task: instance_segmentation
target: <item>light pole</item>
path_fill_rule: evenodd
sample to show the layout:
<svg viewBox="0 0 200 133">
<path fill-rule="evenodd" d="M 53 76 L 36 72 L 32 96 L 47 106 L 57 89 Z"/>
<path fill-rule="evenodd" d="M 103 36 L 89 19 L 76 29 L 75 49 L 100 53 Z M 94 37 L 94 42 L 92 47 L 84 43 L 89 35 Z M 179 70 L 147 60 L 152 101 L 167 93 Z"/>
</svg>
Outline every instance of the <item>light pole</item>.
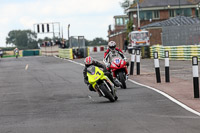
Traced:
<svg viewBox="0 0 200 133">
<path fill-rule="evenodd" d="M 200 16 L 199 11 L 200 7 L 200 3 L 199 2 L 196 6 L 197 12 L 198 13 L 197 17 L 199 18 Z"/>
<path fill-rule="evenodd" d="M 71 47 L 70 40 L 69 39 L 69 35 L 70 37 L 69 32 L 70 24 L 68 24 L 68 42 L 70 49 Z"/>
<path fill-rule="evenodd" d="M 138 16 L 137 14 L 138 18 L 138 30 L 140 27 L 140 22 L 139 9 L 139 0 L 137 0 L 137 12 Z"/>
</svg>

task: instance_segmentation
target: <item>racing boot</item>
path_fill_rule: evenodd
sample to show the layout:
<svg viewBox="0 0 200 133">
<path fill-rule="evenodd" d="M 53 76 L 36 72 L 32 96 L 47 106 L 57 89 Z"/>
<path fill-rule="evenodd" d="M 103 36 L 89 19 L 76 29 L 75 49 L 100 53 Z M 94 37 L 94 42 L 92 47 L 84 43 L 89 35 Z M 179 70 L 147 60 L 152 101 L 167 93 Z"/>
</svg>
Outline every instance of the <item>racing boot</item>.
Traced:
<svg viewBox="0 0 200 133">
<path fill-rule="evenodd" d="M 122 86 L 121 82 L 116 78 L 114 78 L 114 84 L 117 88 L 118 87 Z"/>
<path fill-rule="evenodd" d="M 129 74 L 126 75 L 126 80 L 128 80 L 128 78 Z"/>
<path fill-rule="evenodd" d="M 92 91 L 96 92 L 94 88 L 93 88 L 91 84 L 89 86 L 89 90 Z"/>
</svg>

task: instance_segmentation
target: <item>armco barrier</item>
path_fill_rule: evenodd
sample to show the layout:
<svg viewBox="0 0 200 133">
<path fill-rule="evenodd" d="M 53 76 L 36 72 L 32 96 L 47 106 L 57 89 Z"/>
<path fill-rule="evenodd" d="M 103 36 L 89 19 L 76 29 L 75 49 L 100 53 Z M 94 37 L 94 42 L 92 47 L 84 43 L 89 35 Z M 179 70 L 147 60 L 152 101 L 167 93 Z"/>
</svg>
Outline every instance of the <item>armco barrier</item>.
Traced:
<svg viewBox="0 0 200 133">
<path fill-rule="evenodd" d="M 89 47 L 89 51 L 92 52 L 100 52 L 106 50 L 107 46 L 95 46 L 93 47 Z"/>
<path fill-rule="evenodd" d="M 94 47 L 94 52 L 97 52 L 97 47 Z"/>
<path fill-rule="evenodd" d="M 196 57 L 200 58 L 200 45 L 192 45 L 176 46 L 167 46 L 155 45 L 150 47 L 150 57 L 153 58 L 153 54 L 154 52 L 158 52 L 159 59 L 160 58 L 164 58 L 164 51 L 169 51 L 169 58 L 172 60 L 191 60 L 192 58 L 192 56 L 198 56 Z"/>
<path fill-rule="evenodd" d="M 100 51 L 104 51 L 104 47 L 102 47 L 104 46 L 100 47 Z"/>
<path fill-rule="evenodd" d="M 24 50 L 23 52 L 23 56 L 39 56 L 40 55 L 40 51 L 38 50 Z"/>
<path fill-rule="evenodd" d="M 73 54 L 72 49 L 59 49 L 59 54 L 57 55 L 61 58 L 73 59 Z"/>
</svg>

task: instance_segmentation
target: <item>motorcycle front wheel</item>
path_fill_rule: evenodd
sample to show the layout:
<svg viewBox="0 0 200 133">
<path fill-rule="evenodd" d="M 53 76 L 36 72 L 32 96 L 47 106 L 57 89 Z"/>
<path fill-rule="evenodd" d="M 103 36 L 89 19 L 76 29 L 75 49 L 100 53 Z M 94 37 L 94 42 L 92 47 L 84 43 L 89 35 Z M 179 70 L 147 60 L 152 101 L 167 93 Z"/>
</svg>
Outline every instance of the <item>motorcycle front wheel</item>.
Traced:
<svg viewBox="0 0 200 133">
<path fill-rule="evenodd" d="M 126 85 L 124 74 L 121 72 L 119 72 L 119 81 L 120 81 L 122 85 L 121 88 L 126 89 L 127 88 Z"/>
<path fill-rule="evenodd" d="M 115 102 L 115 98 L 114 97 L 111 93 L 110 91 L 109 93 L 109 91 L 104 84 L 101 84 L 100 88 L 102 92 L 103 92 L 105 96 L 103 96 L 110 100 L 110 102 Z"/>
</svg>

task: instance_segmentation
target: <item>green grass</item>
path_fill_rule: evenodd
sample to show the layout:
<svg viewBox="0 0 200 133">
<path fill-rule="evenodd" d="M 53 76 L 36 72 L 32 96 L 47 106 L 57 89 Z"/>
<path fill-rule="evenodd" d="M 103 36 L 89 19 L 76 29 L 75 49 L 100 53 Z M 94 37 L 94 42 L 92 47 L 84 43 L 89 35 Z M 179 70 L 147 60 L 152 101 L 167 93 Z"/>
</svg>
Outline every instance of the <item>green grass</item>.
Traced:
<svg viewBox="0 0 200 133">
<path fill-rule="evenodd" d="M 16 56 L 14 55 L 3 55 L 3 58 L 14 57 Z"/>
</svg>

